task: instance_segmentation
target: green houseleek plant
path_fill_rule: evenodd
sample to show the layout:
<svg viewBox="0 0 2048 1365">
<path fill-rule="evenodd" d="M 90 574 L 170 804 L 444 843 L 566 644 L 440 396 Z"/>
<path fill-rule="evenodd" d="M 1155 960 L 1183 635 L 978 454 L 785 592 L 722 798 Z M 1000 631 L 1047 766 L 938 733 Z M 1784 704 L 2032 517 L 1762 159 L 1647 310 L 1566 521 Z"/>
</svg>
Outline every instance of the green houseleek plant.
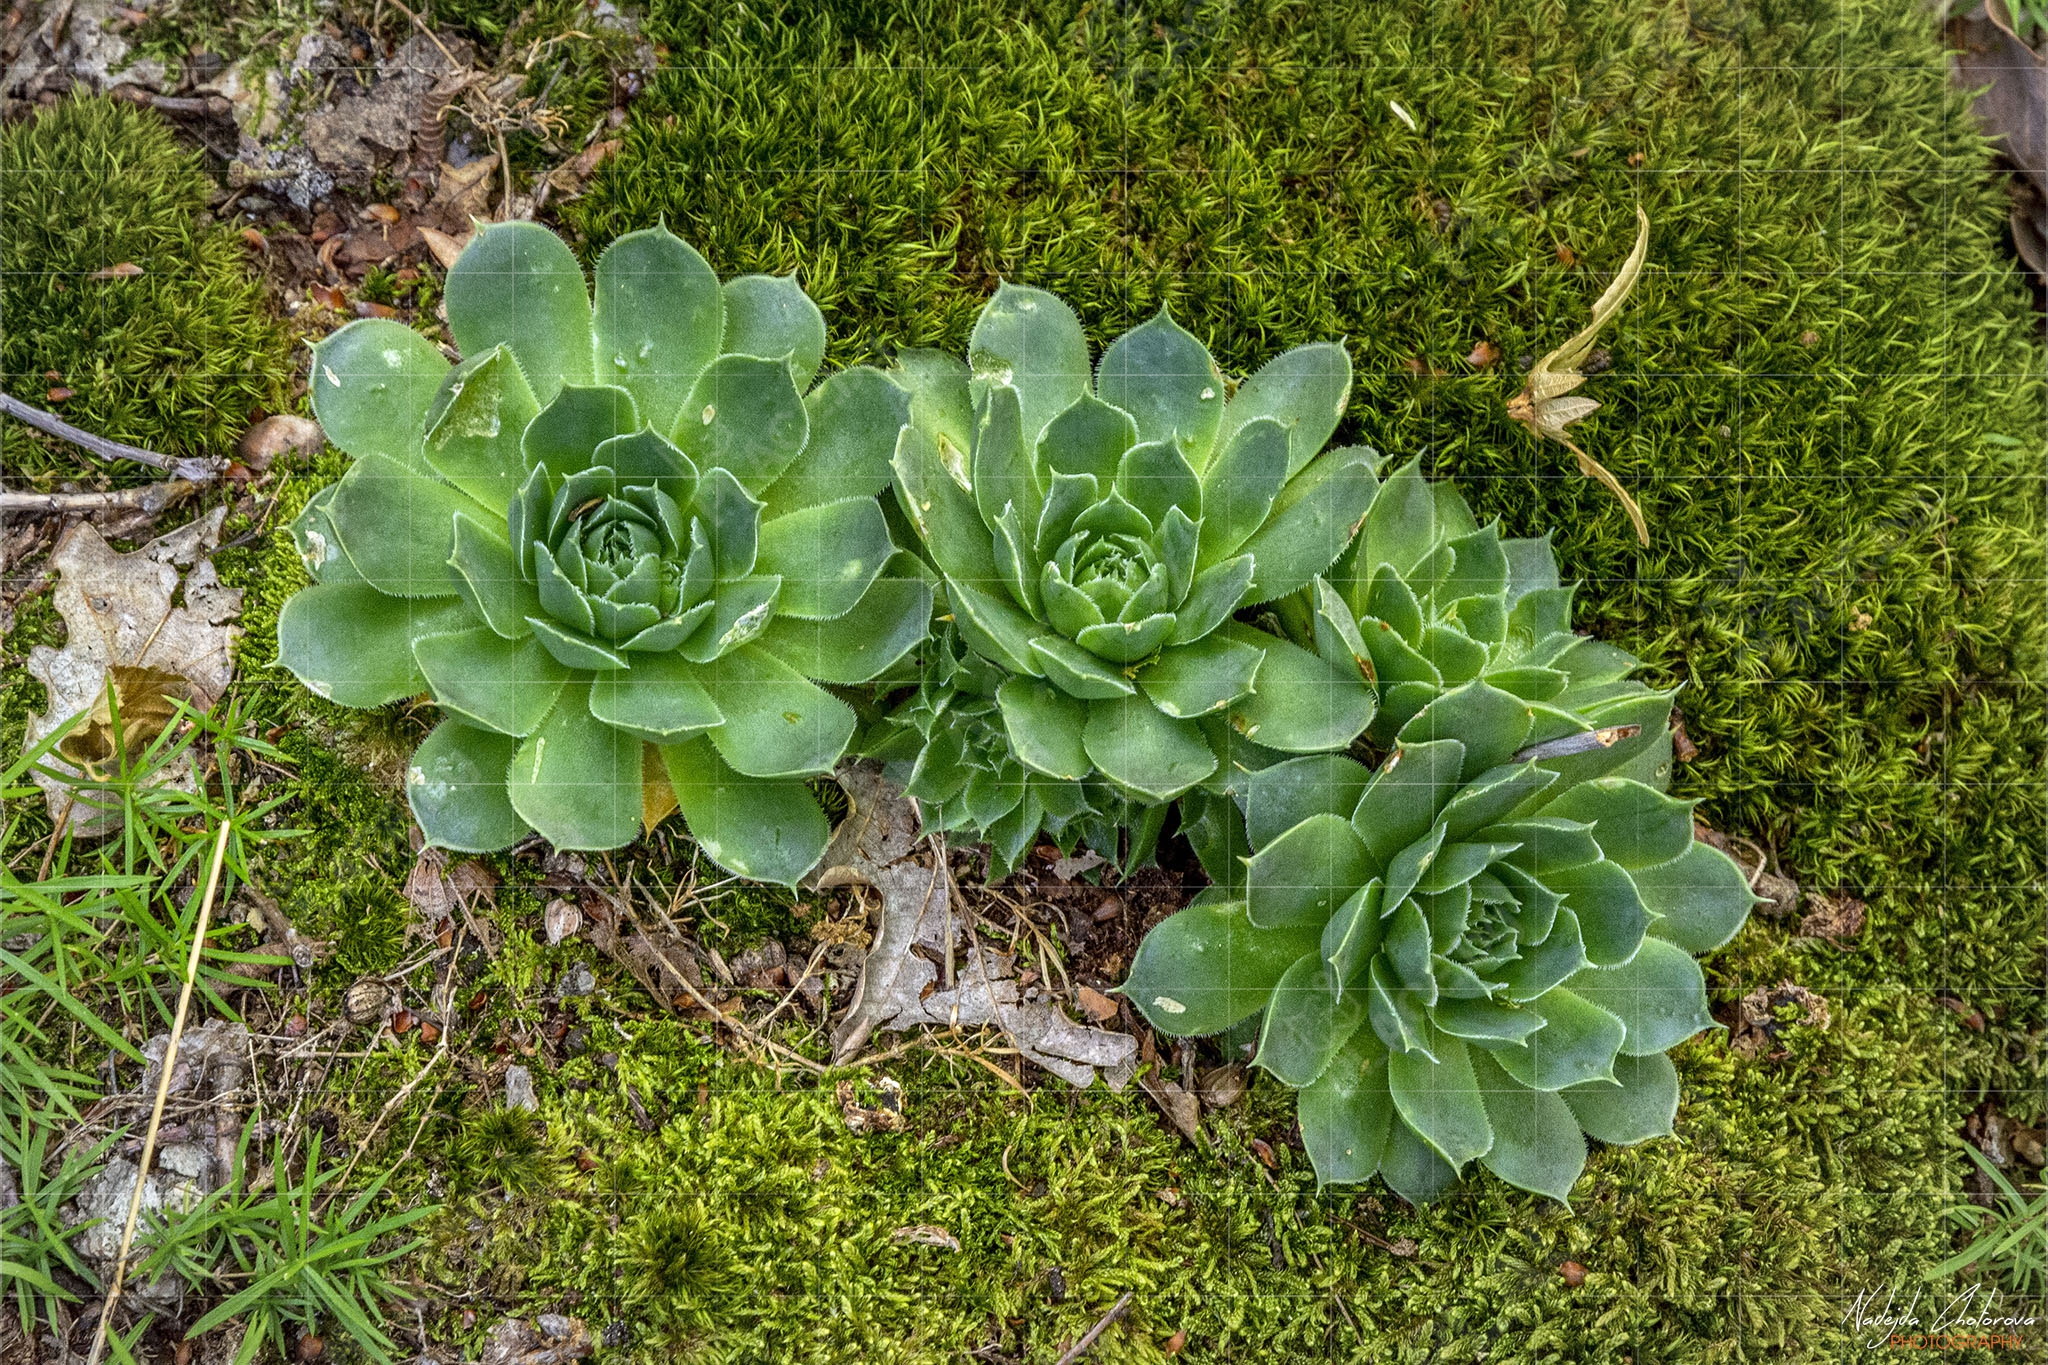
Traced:
<svg viewBox="0 0 2048 1365">
<path fill-rule="evenodd" d="M 1298 1091 L 1303 1140 L 1322 1182 L 1358 1182 L 1377 1174 L 1415 1203 L 1440 1195 L 1474 1159 L 1511 1184 L 1565 1200 L 1587 1157 L 1585 1137 L 1626 1144 L 1671 1131 L 1679 1090 L 1666 1050 L 1712 1024 L 1695 955 L 1729 941 L 1755 901 L 1739 868 L 1694 835 L 1690 803 L 1669 797 L 1671 697 L 1630 679 L 1634 657 L 1569 631 L 1570 596 L 1545 541 L 1501 541 L 1446 484 L 1428 485 L 1411 465 L 1381 487 L 1356 544 L 1332 573 L 1278 612 L 1325 658 L 1353 662 L 1356 685 L 1380 697 L 1366 745 L 1274 762 L 1231 784 L 1237 839 L 1202 850 L 1217 885 L 1147 935 L 1123 989 L 1157 1030 L 1182 1037 L 1257 1027 L 1256 1063 Z"/>
<path fill-rule="evenodd" d="M 967 805 L 961 826 L 987 832 L 1010 858 L 1042 827 L 1106 808 L 1089 790 L 1112 793 L 1133 810 L 1159 806 L 1217 775 L 1233 728 L 1274 751 L 1303 754 L 1346 745 L 1367 726 L 1375 699 L 1343 682 L 1356 671 L 1232 619 L 1238 610 L 1296 593 L 1337 560 L 1373 496 L 1377 456 L 1359 448 L 1323 450 L 1349 395 L 1350 363 L 1342 346 L 1318 343 L 1282 354 L 1232 392 L 1205 347 L 1164 312 L 1110 344 L 1093 367 L 1083 331 L 1064 302 L 1038 289 L 1004 284 L 978 317 L 965 362 L 930 351 L 906 352 L 895 373 L 911 399 L 911 419 L 895 450 L 896 496 L 942 581 L 945 606 L 962 648 L 975 658 L 973 725 L 922 724 L 910 788 Z M 941 717 L 924 699 L 923 720 Z"/>
<path fill-rule="evenodd" d="M 535 831 L 562 849 L 613 849 L 677 804 L 704 851 L 727 869 L 765 881 L 794 882 L 824 850 L 827 823 L 804 780 L 830 771 L 853 735 L 853 710 L 819 684 L 865 683 L 902 658 L 926 633 L 932 599 L 912 557 L 899 559 L 878 501 L 910 402 L 881 371 L 849 368 L 811 387 L 825 348 L 822 316 L 792 280 L 758 275 L 720 282 L 696 251 L 661 227 L 619 238 L 597 262 L 594 301 L 573 253 L 545 228 L 516 223 L 483 228 L 450 270 L 444 297 L 461 362 L 451 365 L 427 338 L 389 321 L 354 322 L 314 349 L 312 403 L 331 441 L 356 459 L 344 478 L 315 497 L 292 529 L 315 582 L 290 599 L 279 622 L 280 660 L 316 693 L 365 708 L 427 692 L 443 714 L 408 766 L 410 804 L 429 842 L 462 852 L 502 849 Z"/>
</svg>

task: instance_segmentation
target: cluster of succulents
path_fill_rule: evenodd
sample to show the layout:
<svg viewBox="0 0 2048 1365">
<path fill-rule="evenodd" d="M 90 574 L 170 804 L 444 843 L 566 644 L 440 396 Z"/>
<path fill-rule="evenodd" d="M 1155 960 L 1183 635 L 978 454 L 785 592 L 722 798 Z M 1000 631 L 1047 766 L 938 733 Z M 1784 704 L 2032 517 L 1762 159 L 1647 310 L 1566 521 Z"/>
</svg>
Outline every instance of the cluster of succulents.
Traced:
<svg viewBox="0 0 2048 1365">
<path fill-rule="evenodd" d="M 1697 954 L 1727 942 L 1753 902 L 1739 869 L 1695 838 L 1690 804 L 1669 796 L 1672 696 L 1633 680 L 1636 658 L 1571 630 L 1571 598 L 1549 545 L 1481 526 L 1455 489 L 1361 447 L 1325 448 L 1345 411 L 1352 375 L 1343 346 L 1303 345 L 1235 384 L 1165 311 L 1092 355 L 1080 322 L 1053 294 L 1006 283 L 979 315 L 964 358 L 922 349 L 815 381 L 826 349 L 823 318 L 792 280 L 751 275 L 725 281 L 665 228 L 620 238 L 596 263 L 594 301 L 575 256 L 542 228 L 485 227 L 449 273 L 445 300 L 460 363 L 394 322 L 353 323 L 315 349 L 313 406 L 353 468 L 314 498 L 292 529 L 314 579 L 279 620 L 281 661 L 323 697 L 362 708 L 427 694 L 441 718 L 410 764 L 407 790 L 429 843 L 489 852 L 537 835 L 562 848 L 612 849 L 678 808 L 705 854 L 741 876 L 793 884 L 824 852 L 827 825 L 811 787 L 851 751 L 884 761 L 934 829 L 989 843 L 998 876 L 1040 842 L 1089 847 L 1128 868 L 1150 857 L 1174 813 L 1215 885 L 1146 936 L 1124 990 L 1157 1031 L 1257 1036 L 1256 1063 L 1299 1092 L 1303 1140 L 1323 1181 L 1385 1180 L 1416 1202 L 1441 1194 L 1473 1160 L 1510 1183 L 1564 1200 L 1594 1139 L 1625 1144 L 1670 1130 L 1678 1095 L 1668 1049 L 1710 1024 Z"/>
</svg>

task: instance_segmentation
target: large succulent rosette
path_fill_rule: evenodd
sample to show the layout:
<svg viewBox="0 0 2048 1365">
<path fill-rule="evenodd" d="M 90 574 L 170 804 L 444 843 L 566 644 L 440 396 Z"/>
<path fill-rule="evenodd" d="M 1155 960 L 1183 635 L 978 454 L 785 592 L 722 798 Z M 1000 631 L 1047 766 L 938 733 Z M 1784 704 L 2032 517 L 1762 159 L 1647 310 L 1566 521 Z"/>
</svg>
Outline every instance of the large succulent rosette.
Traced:
<svg viewBox="0 0 2048 1365">
<path fill-rule="evenodd" d="M 1201 813 L 1196 844 L 1218 885 L 1147 935 L 1124 989 L 1161 1032 L 1196 1036 L 1257 1023 L 1257 1064 L 1299 1091 L 1302 1135 L 1320 1180 L 1353 1183 L 1378 1174 L 1417 1203 L 1442 1193 L 1474 1159 L 1510 1183 L 1564 1200 L 1587 1159 L 1586 1137 L 1626 1144 L 1671 1131 L 1679 1087 L 1667 1050 L 1711 1024 L 1696 954 L 1725 944 L 1755 901 L 1736 865 L 1694 837 L 1690 803 L 1669 798 L 1671 697 L 1632 679 L 1633 656 L 1570 631 L 1570 597 L 1546 541 L 1500 539 L 1447 484 L 1428 485 L 1410 465 L 1379 489 L 1357 541 L 1330 573 L 1275 610 L 1282 623 L 1327 661 L 1351 663 L 1349 686 L 1380 700 L 1367 742 L 1346 753 L 1259 758 Z"/>
<path fill-rule="evenodd" d="M 1341 345 L 1304 346 L 1276 358 L 1233 393 L 1205 348 L 1164 312 L 1111 344 L 1091 369 L 1088 344 L 1071 310 L 1049 292 L 1005 284 L 978 317 L 965 363 L 931 352 L 906 353 L 895 374 L 912 397 L 911 421 L 894 455 L 897 498 L 942 580 L 946 607 L 963 645 L 994 669 L 993 707 L 1017 770 L 1065 783 L 1101 782 L 1141 806 L 1162 804 L 1216 775 L 1232 728 L 1279 752 L 1311 752 L 1349 743 L 1371 718 L 1372 696 L 1339 685 L 1356 671 L 1232 620 L 1238 609 L 1295 593 L 1338 558 L 1372 497 L 1377 457 L 1361 449 L 1323 450 L 1349 394 L 1350 364 Z"/>
<path fill-rule="evenodd" d="M 483 228 L 448 273 L 445 305 L 462 361 L 452 366 L 425 337 L 389 321 L 355 322 L 315 348 L 313 406 L 332 442 L 356 458 L 345 477 L 315 497 L 293 529 L 316 583 L 290 599 L 278 624 L 281 661 L 320 695 L 361 708 L 428 693 L 444 715 L 408 766 L 410 803 L 429 842 L 465 852 L 501 849 L 536 831 L 561 848 L 617 848 L 675 804 L 710 857 L 745 876 L 790 883 L 823 852 L 827 823 L 803 779 L 829 772 L 853 733 L 854 712 L 819 683 L 864 683 L 910 651 L 928 626 L 931 593 L 919 577 L 888 572 L 896 551 L 878 501 L 909 401 L 882 372 L 856 367 L 809 388 L 825 349 L 822 317 L 792 280 L 754 275 L 721 283 L 695 250 L 662 228 L 623 236 L 598 261 L 594 304 L 575 256 L 544 228 L 518 223 Z"/>
</svg>

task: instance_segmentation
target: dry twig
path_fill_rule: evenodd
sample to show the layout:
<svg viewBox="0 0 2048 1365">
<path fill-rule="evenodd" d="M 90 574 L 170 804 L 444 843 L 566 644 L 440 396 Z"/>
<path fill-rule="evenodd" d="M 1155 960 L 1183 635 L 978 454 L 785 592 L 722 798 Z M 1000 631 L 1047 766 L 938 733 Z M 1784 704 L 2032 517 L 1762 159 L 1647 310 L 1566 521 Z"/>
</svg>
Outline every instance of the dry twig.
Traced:
<svg viewBox="0 0 2048 1365">
<path fill-rule="evenodd" d="M 1133 1291 L 1126 1291 L 1095 1325 L 1061 1356 L 1056 1365 L 1072 1365 L 1083 1358 L 1105 1331 L 1125 1314 L 1133 1302 L 1134 1296 Z"/>
<path fill-rule="evenodd" d="M 196 922 L 185 975 L 160 1069 L 157 1091 L 138 1164 L 136 1182 L 130 1198 L 124 1228 L 106 1300 L 97 1323 L 86 1365 L 97 1365 L 104 1350 L 107 1332 L 120 1298 L 144 1188 L 153 1159 L 158 1134 L 218 887 L 232 821 L 223 820 L 210 865 L 200 911 Z"/>
<path fill-rule="evenodd" d="M 102 492 L 44 493 L 0 490 L 0 513 L 69 513 L 114 510 L 133 510 L 153 514 L 159 513 L 198 490 L 200 484 L 186 479 L 171 479 L 127 489 Z"/>
<path fill-rule="evenodd" d="M 0 413 L 77 446 L 102 459 L 132 461 L 171 472 L 181 479 L 201 483 L 214 481 L 219 477 L 220 468 L 215 461 L 170 456 L 91 434 L 66 422 L 52 414 L 30 406 L 0 391 Z"/>
</svg>

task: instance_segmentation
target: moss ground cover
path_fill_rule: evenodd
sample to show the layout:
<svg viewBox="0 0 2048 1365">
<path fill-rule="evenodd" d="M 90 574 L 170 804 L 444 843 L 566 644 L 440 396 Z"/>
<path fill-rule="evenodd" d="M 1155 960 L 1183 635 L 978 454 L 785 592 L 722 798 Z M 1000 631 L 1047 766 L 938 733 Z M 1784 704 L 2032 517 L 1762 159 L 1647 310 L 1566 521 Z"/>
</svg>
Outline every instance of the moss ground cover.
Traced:
<svg viewBox="0 0 2048 1365">
<path fill-rule="evenodd" d="M 428 1123 L 395 1194 L 445 1201 L 419 1280 L 473 1297 L 427 1326 L 471 1348 L 498 1312 L 571 1311 L 603 1327 L 614 1359 L 942 1361 L 991 1341 L 1005 1358 L 1050 1358 L 1128 1289 L 1136 1299 L 1101 1358 L 1199 1360 L 1841 1360 L 1857 1352 L 1842 1312 L 1861 1288 L 1911 1290 L 1953 1245 L 1941 1213 L 1969 1169 L 1945 1138 L 1987 1097 L 2038 1123 L 2042 1114 L 2042 344 L 1999 234 L 2005 211 L 1923 16 L 1875 2 L 1600 9 L 1523 0 L 1485 7 L 964 6 L 910 16 L 879 6 L 739 8 L 661 0 L 647 25 L 670 59 L 625 130 L 625 149 L 569 213 L 587 254 L 662 215 L 724 274 L 795 269 L 827 315 L 831 366 L 885 361 L 901 345 L 958 348 L 999 277 L 1068 297 L 1098 346 L 1165 306 L 1237 376 L 1291 344 L 1346 336 L 1358 376 L 1338 438 L 1425 460 L 1514 535 L 1553 534 L 1566 573 L 1584 578 L 1579 624 L 1645 658 L 1652 683 L 1677 683 L 1696 757 L 1678 778 L 1710 824 L 1764 844 L 1803 884 L 1868 902 L 1863 934 L 1839 947 L 1761 917 L 1706 965 L 1716 1007 L 1786 979 L 1829 998 L 1828 1027 L 1791 1026 L 1755 1060 L 1708 1034 L 1674 1053 L 1684 1089 L 1677 1139 L 1596 1153 L 1567 1212 L 1482 1178 L 1422 1214 L 1375 1187 L 1317 1193 L 1282 1089 L 1260 1084 L 1190 1147 L 1136 1094 L 1012 1093 L 958 1058 L 904 1057 L 907 1133 L 851 1136 L 828 1086 L 777 1078 L 697 1041 L 582 944 L 545 948 L 532 861 L 508 861 L 478 1038 L 527 1036 L 557 1017 L 588 1032 L 581 1053 L 539 1073 L 539 1125 L 492 1119 L 486 1078 L 422 1093 L 377 1138 L 387 1163 Z M 396 765 L 433 723 L 430 712 L 343 713 L 272 670 L 276 610 L 301 580 L 289 543 L 270 535 L 222 558 L 250 594 L 239 686 L 297 763 L 299 839 L 269 854 L 278 884 L 317 883 L 344 856 L 394 885 L 409 860 Z M 1639 550 L 1618 504 L 1505 418 L 1519 367 L 1574 328 L 1631 241 L 1637 201 L 1655 223 L 1650 272 L 1604 342 L 1613 365 L 1586 389 L 1608 406 L 1575 430 L 1643 503 L 1654 544 Z M 374 884 L 306 888 L 294 910 L 319 932 L 353 932 L 321 992 L 402 955 Z M 429 1053 L 417 1040 L 329 1077 L 339 1124 L 358 1132 Z M 789 923 L 774 896 L 709 907 L 742 938 Z M 345 467 L 334 457 L 293 472 L 271 527 Z M 600 993 L 551 1004 L 555 984 L 579 959 L 597 970 Z M 169 413 L 110 434 L 170 447 L 180 431 Z M 35 606 L 7 641 L 10 662 L 55 628 Z M 893 1238 L 920 1223 L 951 1230 L 958 1253 Z M 290 363 L 275 349 L 243 366 L 280 384 Z M 11 666 L 4 715 L 38 701 Z"/>
<path fill-rule="evenodd" d="M 248 248 L 232 228 L 212 223 L 207 211 L 210 186 L 196 154 L 183 148 L 163 120 L 118 102 L 81 99 L 0 132 L 0 202 L 5 204 L 5 232 L 0 234 L 0 369 L 8 392 L 98 434 L 178 455 L 210 454 L 231 448 L 256 411 L 281 411 L 288 399 L 279 333 L 244 265 Z M 71 468 L 78 455 L 10 425 L 4 459 L 13 479 Z M 136 466 L 98 470 L 112 480 L 139 481 L 151 471 Z"/>
</svg>

